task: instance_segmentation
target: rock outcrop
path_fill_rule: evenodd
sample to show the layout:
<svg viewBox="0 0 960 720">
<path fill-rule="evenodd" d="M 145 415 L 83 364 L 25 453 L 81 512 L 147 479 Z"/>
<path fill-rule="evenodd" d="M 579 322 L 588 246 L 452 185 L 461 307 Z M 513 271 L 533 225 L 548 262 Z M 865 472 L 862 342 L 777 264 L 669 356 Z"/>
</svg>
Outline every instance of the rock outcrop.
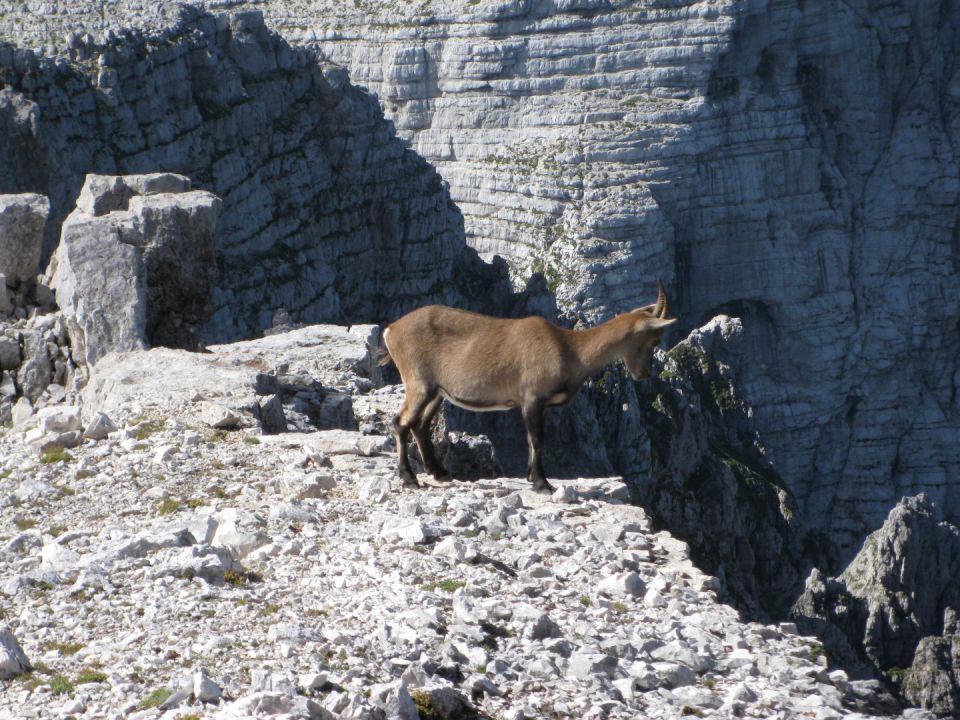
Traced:
<svg viewBox="0 0 960 720">
<path fill-rule="evenodd" d="M 164 172 L 185 175 L 196 188 L 212 192 L 224 202 L 217 226 L 216 270 L 210 318 L 203 330 L 204 341 L 214 342 L 258 335 L 271 326 L 275 314 L 284 310 L 294 321 L 388 321 L 416 304 L 437 300 L 482 308 L 508 291 L 504 269 L 487 266 L 464 244 L 462 220 L 439 174 L 400 140 L 372 97 L 348 82 L 345 71 L 319 61 L 314 51 L 294 48 L 268 30 L 256 11 L 215 17 L 186 8 L 175 23 L 78 43 L 71 63 L 7 45 L 0 48 L 0 78 L 7 85 L 0 106 L 0 121 L 17 140 L 0 146 L 12 170 L 0 190 L 40 190 L 51 198 L 46 254 L 50 255 L 87 174 L 124 175 Z"/>
<path fill-rule="evenodd" d="M 844 666 L 855 677 L 883 676 L 901 691 L 908 700 L 943 715 L 960 713 L 957 677 L 960 667 L 956 662 L 957 608 L 960 603 L 960 531 L 954 525 L 937 521 L 937 509 L 928 497 L 922 495 L 904 498 L 890 513 L 883 526 L 867 538 L 860 552 L 838 578 L 826 578 L 816 569 L 807 580 L 806 589 L 791 613 L 802 631 L 820 636 L 831 660 Z"/>
<path fill-rule="evenodd" d="M 220 429 L 255 427 L 269 434 L 295 430 L 303 432 L 336 429 L 357 430 L 359 420 L 381 430 L 388 426 L 393 403 L 379 409 L 371 392 L 382 382 L 375 356 L 379 345 L 378 327 L 357 325 L 348 329 L 336 326 L 310 326 L 289 332 L 223 346 L 213 345 L 203 354 L 158 347 L 146 352 L 109 353 L 92 369 L 89 381 L 82 394 L 85 419 L 101 411 L 115 421 L 129 420 L 134 415 L 149 415 L 163 408 L 176 408 L 179 413 L 193 416 L 198 425 Z"/>
<path fill-rule="evenodd" d="M 170 174 L 122 176 L 88 175 L 73 212 L 63 223 L 62 236 L 52 263 L 51 287 L 56 291 L 56 299 L 68 323 L 75 358 L 91 366 L 106 354 L 160 346 L 196 350 L 202 346 L 202 331 L 210 315 L 215 273 L 215 235 L 221 201 L 207 191 L 191 191 L 189 178 Z"/>
</svg>

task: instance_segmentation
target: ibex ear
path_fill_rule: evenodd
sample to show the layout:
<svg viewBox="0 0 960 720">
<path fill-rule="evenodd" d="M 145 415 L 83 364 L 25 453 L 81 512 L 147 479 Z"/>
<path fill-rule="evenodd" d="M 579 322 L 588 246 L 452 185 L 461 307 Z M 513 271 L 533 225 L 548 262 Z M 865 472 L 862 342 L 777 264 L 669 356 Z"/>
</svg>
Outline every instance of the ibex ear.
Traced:
<svg viewBox="0 0 960 720">
<path fill-rule="evenodd" d="M 659 330 L 676 322 L 678 318 L 651 318 L 642 320 L 637 323 L 636 330 L 649 331 Z"/>
</svg>

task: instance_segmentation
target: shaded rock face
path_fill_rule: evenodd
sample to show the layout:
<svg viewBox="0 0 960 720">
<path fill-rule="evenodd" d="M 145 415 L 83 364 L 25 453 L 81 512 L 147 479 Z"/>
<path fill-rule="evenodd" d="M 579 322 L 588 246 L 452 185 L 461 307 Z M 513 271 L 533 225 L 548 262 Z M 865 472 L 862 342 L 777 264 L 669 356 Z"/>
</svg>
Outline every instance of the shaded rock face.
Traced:
<svg viewBox="0 0 960 720">
<path fill-rule="evenodd" d="M 0 271 L 9 285 L 35 282 L 41 258 L 43 230 L 49 211 L 49 202 L 45 196 L 29 193 L 14 195 L 0 195 Z M 0 306 L 0 311 L 9 309 Z"/>
<path fill-rule="evenodd" d="M 214 273 L 215 232 L 221 201 L 206 191 L 191 191 L 189 178 L 170 174 L 123 176 L 88 175 L 80 195 L 77 208 L 64 222 L 61 240 L 52 267 L 51 285 L 70 328 L 71 339 L 79 358 L 91 366 L 108 352 L 121 352 L 158 346 L 197 350 L 202 344 L 202 329 L 209 316 Z"/>
<path fill-rule="evenodd" d="M 32 170 L 4 181 L 31 190 L 40 185 L 50 197 L 52 222 L 48 226 L 48 254 L 88 172 L 112 175 L 163 172 L 180 173 L 224 201 L 217 229 L 217 269 L 210 318 L 202 333 L 207 342 L 251 336 L 269 327 L 277 310 L 285 309 L 294 321 L 347 320 L 385 321 L 424 301 L 439 300 L 480 306 L 504 287 L 504 271 L 486 266 L 463 243 L 462 221 L 437 172 L 398 140 L 373 98 L 348 83 L 344 71 L 318 64 L 314 52 L 294 49 L 268 30 L 257 12 L 216 17 L 186 10 L 177 26 L 145 36 L 130 32 L 101 44 L 87 44 L 72 66 L 7 46 L 0 48 L 0 78 L 11 87 L 0 103 L 0 119 L 26 142 L 10 145 L 11 167 Z M 485 293 L 475 302 L 464 294 L 479 284 Z"/>
<path fill-rule="evenodd" d="M 693 559 L 719 577 L 738 606 L 749 615 L 783 617 L 798 592 L 808 562 L 801 544 L 802 528 L 796 521 L 796 501 L 771 463 L 756 431 L 753 408 L 744 401 L 736 371 L 745 348 L 745 331 L 740 319 L 718 316 L 663 355 L 663 368 L 656 377 L 635 386 L 639 419 L 621 427 L 624 433 L 643 428 L 632 444 L 623 434 L 617 444 L 636 456 L 638 444 L 648 444 L 649 460 L 638 465 L 631 476 L 637 497 L 658 522 L 689 542 Z M 609 414 L 618 411 L 615 402 Z"/>
<path fill-rule="evenodd" d="M 957 607 L 960 602 L 960 530 L 947 522 L 938 522 L 936 507 L 926 495 L 904 498 L 890 513 L 884 525 L 868 537 L 859 553 L 838 578 L 826 578 L 815 569 L 791 614 L 802 631 L 819 635 L 830 658 L 858 676 L 881 675 L 898 687 L 909 701 L 945 715 L 959 712 L 957 674 L 960 668 L 956 661 Z"/>
</svg>

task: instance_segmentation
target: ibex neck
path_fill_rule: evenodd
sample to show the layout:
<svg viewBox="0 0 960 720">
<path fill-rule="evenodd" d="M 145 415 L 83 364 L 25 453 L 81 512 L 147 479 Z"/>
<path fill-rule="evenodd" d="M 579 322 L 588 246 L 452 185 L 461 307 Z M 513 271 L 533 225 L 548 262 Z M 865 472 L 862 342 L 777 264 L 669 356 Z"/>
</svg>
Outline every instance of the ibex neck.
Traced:
<svg viewBox="0 0 960 720">
<path fill-rule="evenodd" d="M 586 377 L 596 374 L 615 360 L 623 356 L 624 352 L 624 345 L 629 335 L 629 331 L 634 321 L 629 315 L 620 315 L 595 327 L 584 330 L 573 332 L 574 345 Z"/>
</svg>

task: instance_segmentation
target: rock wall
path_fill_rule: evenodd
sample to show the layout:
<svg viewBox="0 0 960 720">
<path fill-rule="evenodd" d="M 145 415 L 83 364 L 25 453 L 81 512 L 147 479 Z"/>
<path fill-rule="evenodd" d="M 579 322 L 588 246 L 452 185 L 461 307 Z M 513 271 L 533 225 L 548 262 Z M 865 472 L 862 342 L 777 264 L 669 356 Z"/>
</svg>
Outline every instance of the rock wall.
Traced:
<svg viewBox="0 0 960 720">
<path fill-rule="evenodd" d="M 349 83 L 343 71 L 318 62 L 313 51 L 293 48 L 266 28 L 257 12 L 215 17 L 186 10 L 175 26 L 140 33 L 129 31 L 97 41 L 88 36 L 72 43 L 69 62 L 10 46 L 0 47 L 0 80 L 9 85 L 0 96 L 0 121 L 9 130 L 0 141 L 0 153 L 13 171 L 2 174 L 0 192 L 33 191 L 49 195 L 52 205 L 44 257 L 49 257 L 86 174 L 180 173 L 224 200 L 217 231 L 217 269 L 212 314 L 203 334 L 208 342 L 252 336 L 268 328 L 279 310 L 300 322 L 388 320 L 415 304 L 432 300 L 483 305 L 466 293 L 478 283 L 491 299 L 504 287 L 502 273 L 486 266 L 463 243 L 462 220 L 436 171 L 399 141 L 373 98 Z"/>
</svg>

